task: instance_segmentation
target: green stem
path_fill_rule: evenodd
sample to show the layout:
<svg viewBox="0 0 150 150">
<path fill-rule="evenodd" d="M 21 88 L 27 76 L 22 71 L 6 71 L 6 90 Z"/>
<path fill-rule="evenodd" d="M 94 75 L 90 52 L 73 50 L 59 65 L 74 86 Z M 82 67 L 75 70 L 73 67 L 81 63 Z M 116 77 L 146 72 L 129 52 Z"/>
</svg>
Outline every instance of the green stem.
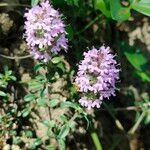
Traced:
<svg viewBox="0 0 150 150">
<path fill-rule="evenodd" d="M 102 147 L 101 143 L 100 142 L 99 138 L 96 132 L 94 131 L 92 132 L 91 133 L 91 137 L 95 146 L 96 150 L 103 150 Z"/>
</svg>

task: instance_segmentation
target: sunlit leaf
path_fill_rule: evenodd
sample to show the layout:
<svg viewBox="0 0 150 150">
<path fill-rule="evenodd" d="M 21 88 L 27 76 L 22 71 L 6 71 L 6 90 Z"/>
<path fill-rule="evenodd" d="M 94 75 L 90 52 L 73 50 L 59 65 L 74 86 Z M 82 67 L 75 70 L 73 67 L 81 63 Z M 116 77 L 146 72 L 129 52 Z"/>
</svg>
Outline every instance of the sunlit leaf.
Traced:
<svg viewBox="0 0 150 150">
<path fill-rule="evenodd" d="M 111 15 L 114 20 L 119 20 L 120 21 L 127 20 L 130 16 L 130 7 L 123 7 L 121 4 L 120 0 L 110 0 Z"/>
<path fill-rule="evenodd" d="M 94 4 L 95 8 L 100 10 L 106 17 L 111 17 L 110 10 L 107 9 L 106 5 L 104 0 L 94 0 Z"/>
<path fill-rule="evenodd" d="M 139 1 L 135 1 L 135 2 L 132 6 L 133 9 L 139 12 L 144 14 L 145 15 L 150 16 L 150 0 L 140 0 L 142 1 L 137 2 Z"/>
</svg>

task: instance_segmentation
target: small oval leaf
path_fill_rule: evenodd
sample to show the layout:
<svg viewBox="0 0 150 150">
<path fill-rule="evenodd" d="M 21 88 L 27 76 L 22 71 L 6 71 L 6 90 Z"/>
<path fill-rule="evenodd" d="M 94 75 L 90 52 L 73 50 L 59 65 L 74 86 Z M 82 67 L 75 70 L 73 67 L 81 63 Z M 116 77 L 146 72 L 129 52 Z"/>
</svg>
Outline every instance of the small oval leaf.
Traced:
<svg viewBox="0 0 150 150">
<path fill-rule="evenodd" d="M 24 97 L 24 101 L 28 102 L 34 100 L 35 99 L 35 95 L 30 93 L 28 94 Z"/>
</svg>

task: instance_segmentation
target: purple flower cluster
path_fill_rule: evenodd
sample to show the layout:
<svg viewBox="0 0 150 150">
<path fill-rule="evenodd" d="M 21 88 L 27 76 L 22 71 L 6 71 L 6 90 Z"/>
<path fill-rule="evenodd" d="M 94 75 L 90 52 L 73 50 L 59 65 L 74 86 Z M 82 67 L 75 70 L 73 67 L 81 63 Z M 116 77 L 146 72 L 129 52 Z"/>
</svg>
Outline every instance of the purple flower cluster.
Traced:
<svg viewBox="0 0 150 150">
<path fill-rule="evenodd" d="M 116 90 L 115 84 L 116 82 L 119 78 L 119 69 L 117 69 L 117 63 L 114 59 L 115 56 L 110 53 L 110 49 L 109 47 L 101 46 L 97 51 L 97 49 L 93 47 L 92 50 L 87 51 L 89 52 L 84 52 L 84 60 L 83 60 L 80 62 L 77 75 L 75 79 L 75 82 L 79 87 L 82 94 L 82 96 L 79 102 L 82 106 L 88 107 L 88 109 L 96 107 L 99 108 L 104 98 L 108 98 L 108 100 L 111 95 L 115 96 L 115 88 Z"/>
<path fill-rule="evenodd" d="M 33 55 L 35 59 L 38 59 L 43 61 L 46 62 L 50 60 L 53 54 L 57 54 L 61 49 L 67 50 L 68 46 L 67 44 L 68 40 L 66 38 L 65 26 L 62 20 L 61 21 L 61 16 L 58 11 L 53 8 L 50 4 L 48 0 L 45 1 L 40 3 L 40 5 L 32 7 L 33 8 L 29 9 L 27 13 L 25 13 L 25 19 L 26 17 L 25 26 L 25 35 L 26 41 L 28 45 L 31 50 L 31 54 Z"/>
</svg>

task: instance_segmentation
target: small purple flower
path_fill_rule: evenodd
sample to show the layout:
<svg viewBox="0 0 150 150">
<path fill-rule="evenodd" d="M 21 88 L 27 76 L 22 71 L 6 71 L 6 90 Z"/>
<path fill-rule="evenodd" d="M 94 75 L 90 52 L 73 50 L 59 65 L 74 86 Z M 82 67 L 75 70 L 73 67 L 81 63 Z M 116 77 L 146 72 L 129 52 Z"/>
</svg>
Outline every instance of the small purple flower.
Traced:
<svg viewBox="0 0 150 150">
<path fill-rule="evenodd" d="M 31 50 L 31 53 L 35 59 L 38 59 L 43 61 L 46 62 L 50 60 L 53 54 L 56 54 L 61 51 L 61 49 L 67 50 L 68 48 L 68 41 L 66 37 L 66 34 L 64 22 L 61 19 L 62 15 L 60 15 L 58 11 L 53 8 L 50 4 L 48 0 L 44 1 L 39 4 L 41 5 L 35 6 L 27 11 L 25 14 L 26 21 L 25 22 L 25 32 L 24 36 L 26 40 L 27 44 Z"/>
<path fill-rule="evenodd" d="M 111 95 L 115 96 L 115 88 L 116 90 L 115 84 L 116 82 L 119 78 L 119 70 L 117 67 L 117 63 L 115 59 L 114 58 L 115 56 L 110 53 L 110 49 L 109 47 L 101 46 L 97 51 L 97 49 L 93 47 L 92 50 L 87 51 L 89 52 L 84 52 L 84 60 L 81 61 L 78 67 L 78 71 L 77 75 L 75 79 L 75 82 L 79 87 L 82 94 L 82 96 L 79 102 L 82 106 L 89 108 L 87 109 L 93 108 L 95 107 L 100 108 L 101 103 L 104 98 L 108 98 L 108 100 Z"/>
</svg>

